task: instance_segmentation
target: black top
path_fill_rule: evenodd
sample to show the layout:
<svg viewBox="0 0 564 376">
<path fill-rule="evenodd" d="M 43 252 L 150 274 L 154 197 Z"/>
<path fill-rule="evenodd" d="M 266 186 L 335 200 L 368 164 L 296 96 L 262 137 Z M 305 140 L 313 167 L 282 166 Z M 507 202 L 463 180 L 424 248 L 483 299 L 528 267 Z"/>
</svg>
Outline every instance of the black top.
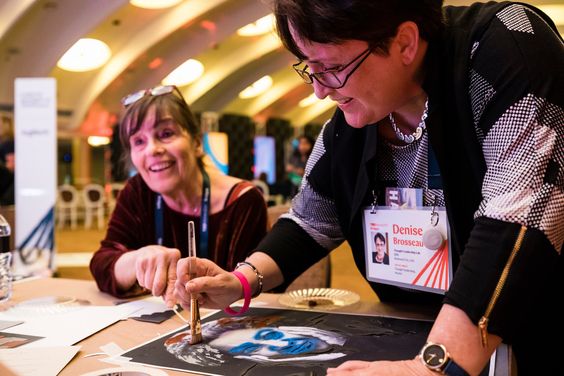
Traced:
<svg viewBox="0 0 564 376">
<path fill-rule="evenodd" d="M 101 242 L 100 248 L 96 251 L 90 263 L 90 269 L 101 291 L 122 297 L 142 293 L 139 289 L 119 291 L 114 270 L 114 265 L 123 253 L 156 243 L 155 211 L 156 193 L 151 190 L 139 175 L 130 178 L 118 197 L 116 207 L 110 219 L 106 236 Z M 265 201 L 261 193 L 250 182 L 242 181 L 234 186 L 240 188 L 253 187 L 239 196 L 241 190 L 233 188 L 223 209 L 209 216 L 209 232 L 208 247 L 210 259 L 226 270 L 233 270 L 238 262 L 243 261 L 266 233 L 267 225 L 267 214 Z M 163 246 L 180 250 L 182 257 L 188 257 L 188 247 L 187 222 L 193 220 L 196 228 L 200 227 L 200 217 L 184 214 L 169 208 L 163 200 Z M 196 244 L 199 244 L 200 232 L 196 232 Z"/>
<path fill-rule="evenodd" d="M 561 254 L 564 238 L 564 92 L 564 46 L 552 22 L 525 6 L 506 3 L 489 3 L 463 7 L 445 7 L 446 26 L 441 40 L 431 41 L 426 62 L 428 69 L 424 88 L 429 97 L 429 115 L 426 122 L 430 141 L 439 162 L 450 225 L 454 264 L 457 269 L 444 302 L 462 309 L 476 325 L 484 314 L 512 251 L 516 251 L 497 301 L 489 314 L 489 332 L 500 336 L 513 346 L 520 374 L 542 374 L 541 369 L 553 373 L 560 366 L 555 346 L 537 346 L 548 338 L 560 341 L 564 321 L 558 315 L 557 303 L 564 294 L 564 265 Z M 274 258 L 283 272 L 286 284 L 346 239 L 350 244 L 357 267 L 365 276 L 365 257 L 362 223 L 362 208 L 371 203 L 371 186 L 377 166 L 377 125 L 357 129 L 348 126 L 341 111 L 337 110 L 317 141 L 306 169 L 305 180 L 289 214 L 283 217 L 258 247 Z M 436 301 L 439 296 L 421 292 L 411 293 L 391 286 L 370 283 L 382 301 Z M 524 225 L 523 241 L 516 241 Z"/>
</svg>

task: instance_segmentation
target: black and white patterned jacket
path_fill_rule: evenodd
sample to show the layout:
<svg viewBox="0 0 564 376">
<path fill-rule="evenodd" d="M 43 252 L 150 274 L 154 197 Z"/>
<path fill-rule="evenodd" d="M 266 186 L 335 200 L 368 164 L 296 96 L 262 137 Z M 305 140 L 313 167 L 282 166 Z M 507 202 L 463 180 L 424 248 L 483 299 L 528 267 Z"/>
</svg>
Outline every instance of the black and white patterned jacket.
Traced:
<svg viewBox="0 0 564 376">
<path fill-rule="evenodd" d="M 551 21 L 522 4 L 488 3 L 469 7 L 445 7 L 445 29 L 441 40 L 431 41 L 426 62 L 428 68 L 424 88 L 429 96 L 428 137 L 440 164 L 445 199 L 450 222 L 453 248 L 461 257 L 451 286 L 444 301 L 464 310 L 475 324 L 486 316 L 488 331 L 499 335 L 518 349 L 535 336 L 535 330 L 546 334 L 547 328 L 562 329 L 564 319 L 553 320 L 557 302 L 564 297 L 564 272 L 562 252 L 564 240 L 564 46 Z M 358 269 L 365 275 L 365 262 L 362 226 L 362 208 L 371 202 L 371 186 L 377 165 L 377 125 L 356 129 L 348 126 L 341 111 L 337 110 L 320 135 L 308 162 L 300 193 L 295 197 L 291 211 L 280 220 L 259 247 L 278 262 L 287 283 L 346 239 L 350 243 Z M 382 300 L 407 300 L 405 291 L 371 283 Z M 496 287 L 501 287 L 499 298 L 491 304 Z M 504 268 L 508 271 L 507 278 L 501 278 Z M 413 294 L 418 301 L 423 294 Z"/>
</svg>

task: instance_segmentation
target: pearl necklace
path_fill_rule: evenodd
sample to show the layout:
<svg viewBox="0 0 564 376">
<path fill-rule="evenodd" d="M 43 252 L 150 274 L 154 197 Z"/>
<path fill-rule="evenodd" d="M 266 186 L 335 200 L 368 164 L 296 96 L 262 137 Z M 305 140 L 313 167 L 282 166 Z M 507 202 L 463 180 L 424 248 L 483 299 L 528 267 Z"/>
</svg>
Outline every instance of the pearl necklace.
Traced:
<svg viewBox="0 0 564 376">
<path fill-rule="evenodd" d="M 398 127 L 396 123 L 392 113 L 389 113 L 389 120 L 397 138 L 405 143 L 410 144 L 417 140 L 422 136 L 423 132 L 426 128 L 425 121 L 428 115 L 428 98 L 425 102 L 425 106 L 423 114 L 422 114 L 420 122 L 417 128 L 412 134 L 408 135 L 404 134 Z"/>
</svg>

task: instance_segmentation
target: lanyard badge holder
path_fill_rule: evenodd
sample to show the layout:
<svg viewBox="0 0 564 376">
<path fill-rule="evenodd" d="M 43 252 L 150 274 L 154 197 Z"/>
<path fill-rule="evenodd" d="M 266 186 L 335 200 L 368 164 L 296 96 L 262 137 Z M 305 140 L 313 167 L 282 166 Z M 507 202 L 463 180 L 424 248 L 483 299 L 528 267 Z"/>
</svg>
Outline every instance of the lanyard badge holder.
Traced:
<svg viewBox="0 0 564 376">
<path fill-rule="evenodd" d="M 424 246 L 428 249 L 434 251 L 438 250 L 443 244 L 445 240 L 441 231 L 436 227 L 439 223 L 440 218 L 439 214 L 436 210 L 436 206 L 437 200 L 436 196 L 435 196 L 430 219 L 430 226 L 424 230 L 423 235 L 422 241 Z"/>
<path fill-rule="evenodd" d="M 424 207 L 424 189 L 408 188 L 393 188 L 393 185 L 384 185 L 386 206 L 378 206 L 376 189 L 372 191 L 373 201 L 363 210 L 363 224 L 366 270 L 366 278 L 370 281 L 441 294 L 445 293 L 451 283 L 453 274 L 451 249 L 449 239 L 449 226 L 445 208 L 439 206 L 439 196 L 432 197 L 432 207 Z M 443 188 L 438 166 L 431 147 L 428 151 L 428 180 L 427 189 L 432 190 Z"/>
</svg>

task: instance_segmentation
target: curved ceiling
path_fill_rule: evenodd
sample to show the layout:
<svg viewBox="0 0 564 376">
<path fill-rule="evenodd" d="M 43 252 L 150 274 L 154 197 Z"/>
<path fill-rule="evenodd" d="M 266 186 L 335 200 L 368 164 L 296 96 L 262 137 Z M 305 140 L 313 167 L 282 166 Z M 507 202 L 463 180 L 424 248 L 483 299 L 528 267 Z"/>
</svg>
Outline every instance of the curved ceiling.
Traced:
<svg viewBox="0 0 564 376">
<path fill-rule="evenodd" d="M 312 122 L 323 123 L 336 108 L 330 101 L 322 101 L 303 108 L 298 106 L 298 102 L 313 93 L 311 87 L 303 84 L 291 68 L 295 58 L 283 49 L 274 32 L 249 38 L 237 35 L 237 29 L 268 14 L 270 10 L 263 0 L 186 0 L 168 9 L 152 10 L 135 7 L 126 0 L 97 1 L 83 0 L 1 0 L 0 5 L 0 85 L 0 111 L 10 112 L 13 105 L 13 82 L 16 77 L 39 77 L 48 76 L 56 78 L 59 113 L 59 129 L 61 134 L 102 134 L 115 119 L 120 110 L 120 98 L 131 92 L 156 85 L 169 73 L 188 58 L 196 58 L 205 65 L 205 73 L 200 79 L 180 89 L 195 112 L 211 111 L 244 114 L 262 123 L 269 117 L 286 118 L 296 127 Z M 112 49 L 112 58 L 100 68 L 87 72 L 68 72 L 56 67 L 57 60 L 79 39 L 87 37 L 101 39 Z M 273 86 L 265 93 L 255 98 L 239 99 L 238 92 L 267 74 L 273 78 Z M 534 4 L 564 4 L 564 0 L 536 0 Z M 470 3 L 470 1 L 454 0 L 445 2 L 457 5 Z"/>
</svg>

